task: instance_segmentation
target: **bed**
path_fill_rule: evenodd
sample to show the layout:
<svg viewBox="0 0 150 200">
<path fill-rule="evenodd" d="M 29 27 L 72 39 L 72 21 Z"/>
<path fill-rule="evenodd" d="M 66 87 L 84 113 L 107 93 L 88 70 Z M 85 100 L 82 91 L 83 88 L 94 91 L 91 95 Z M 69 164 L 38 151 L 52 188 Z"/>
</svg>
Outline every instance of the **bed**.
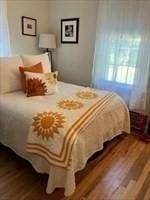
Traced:
<svg viewBox="0 0 150 200">
<path fill-rule="evenodd" d="M 0 142 L 6 146 L 10 147 L 13 151 L 21 157 L 29 161 L 37 172 L 50 174 L 49 175 L 46 191 L 48 193 L 52 193 L 55 189 L 60 187 L 65 189 L 65 196 L 71 195 L 75 190 L 75 173 L 84 168 L 88 159 L 96 152 L 102 149 L 104 143 L 123 133 L 123 132 L 130 133 L 130 122 L 128 108 L 124 102 L 117 94 L 104 91 L 100 91 L 75 85 L 69 84 L 62 82 L 58 82 L 58 93 L 54 95 L 38 96 L 27 98 L 22 91 L 17 91 L 9 93 L 0 94 Z M 41 153 L 38 154 L 38 151 L 31 151 L 33 150 L 30 145 L 33 138 L 28 142 L 29 138 L 29 134 L 31 130 L 31 126 L 33 125 L 33 117 L 38 112 L 44 112 L 48 109 L 53 111 L 56 102 L 70 99 L 75 100 L 74 94 L 81 94 L 80 99 L 81 105 L 78 105 L 80 108 L 84 101 L 86 103 L 90 100 L 82 98 L 82 92 L 89 92 L 96 94 L 95 97 L 101 100 L 105 97 L 109 97 L 107 102 L 102 108 L 104 109 L 98 109 L 96 114 L 94 109 L 89 115 L 90 119 L 82 128 L 77 131 L 74 129 L 71 130 L 77 133 L 71 148 L 68 167 L 62 166 L 54 162 L 54 163 Z M 68 127 L 69 121 L 72 121 L 72 114 L 75 109 L 67 110 L 59 108 L 64 114 L 68 115 L 66 122 Z M 52 140 L 51 145 L 59 148 L 59 139 L 57 131 L 55 126 L 54 135 L 52 132 L 52 139 L 57 138 L 58 141 Z M 42 136 L 36 134 L 37 138 L 42 137 Z M 44 137 L 46 143 L 48 138 Z M 57 128 L 61 130 L 61 126 Z M 92 100 L 94 101 L 94 95 Z M 32 136 L 35 136 L 34 132 Z"/>
</svg>

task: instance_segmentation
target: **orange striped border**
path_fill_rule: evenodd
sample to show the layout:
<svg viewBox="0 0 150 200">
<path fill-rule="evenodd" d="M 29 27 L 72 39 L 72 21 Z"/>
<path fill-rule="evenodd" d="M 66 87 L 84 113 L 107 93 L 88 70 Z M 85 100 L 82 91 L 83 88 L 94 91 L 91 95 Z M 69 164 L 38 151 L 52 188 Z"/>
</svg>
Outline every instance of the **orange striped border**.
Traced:
<svg viewBox="0 0 150 200">
<path fill-rule="evenodd" d="M 101 109 L 102 109 L 107 102 L 114 96 L 113 94 L 109 94 L 102 99 L 97 102 L 86 111 L 75 123 L 71 126 L 67 132 L 60 155 L 57 155 L 52 152 L 50 152 L 50 150 L 39 144 L 27 143 L 27 152 L 32 153 L 38 154 L 45 158 L 52 164 L 57 165 L 55 166 L 65 167 L 69 161 L 73 146 L 74 143 L 79 132 L 87 122 L 89 122 L 90 119 L 94 118 L 95 114 Z"/>
</svg>

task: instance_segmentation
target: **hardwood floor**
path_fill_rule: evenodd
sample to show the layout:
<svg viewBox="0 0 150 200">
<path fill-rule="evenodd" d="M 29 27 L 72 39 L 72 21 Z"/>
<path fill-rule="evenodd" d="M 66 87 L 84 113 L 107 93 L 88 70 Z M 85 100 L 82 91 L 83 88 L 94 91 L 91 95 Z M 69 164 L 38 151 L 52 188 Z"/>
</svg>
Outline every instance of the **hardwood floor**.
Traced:
<svg viewBox="0 0 150 200">
<path fill-rule="evenodd" d="M 67 198 L 63 196 L 63 189 L 57 189 L 53 194 L 49 195 L 46 194 L 45 191 L 47 179 L 48 175 L 41 175 L 36 173 L 28 162 L 22 159 L 17 156 L 10 150 L 4 146 L 0 145 L 0 200 L 63 200 L 67 199 L 76 200 L 150 200 L 150 144 L 142 142 L 132 135 L 128 135 L 119 137 L 108 143 L 103 151 L 95 155 L 88 163 L 85 169 L 77 173 L 76 178 L 77 188 L 75 193 L 71 197 Z"/>
</svg>

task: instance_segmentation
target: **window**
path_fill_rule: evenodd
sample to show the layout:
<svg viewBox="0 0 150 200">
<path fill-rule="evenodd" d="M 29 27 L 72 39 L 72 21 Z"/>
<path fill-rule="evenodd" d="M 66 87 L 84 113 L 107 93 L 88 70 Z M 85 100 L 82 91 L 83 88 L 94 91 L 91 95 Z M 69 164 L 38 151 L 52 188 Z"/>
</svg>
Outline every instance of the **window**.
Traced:
<svg viewBox="0 0 150 200">
<path fill-rule="evenodd" d="M 139 35 L 130 35 L 126 34 L 121 37 L 118 38 L 118 35 L 111 37 L 109 44 L 108 60 L 107 67 L 108 65 L 108 70 L 106 73 L 106 80 L 115 82 L 120 83 L 128 84 L 132 85 L 133 84 L 135 75 L 137 58 L 141 39 Z"/>
</svg>

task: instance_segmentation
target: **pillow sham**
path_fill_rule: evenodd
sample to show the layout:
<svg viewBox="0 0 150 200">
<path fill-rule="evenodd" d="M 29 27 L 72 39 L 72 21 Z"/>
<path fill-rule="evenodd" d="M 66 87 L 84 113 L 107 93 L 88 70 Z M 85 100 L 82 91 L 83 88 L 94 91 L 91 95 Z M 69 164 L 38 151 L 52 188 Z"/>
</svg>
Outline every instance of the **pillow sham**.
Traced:
<svg viewBox="0 0 150 200">
<path fill-rule="evenodd" d="M 58 89 L 57 84 L 57 80 L 58 72 L 44 73 L 43 74 L 37 73 L 25 72 L 26 78 L 26 91 L 27 97 L 34 96 L 40 96 L 52 94 L 56 94 Z"/>
<path fill-rule="evenodd" d="M 51 62 L 49 60 L 48 54 L 46 53 L 42 54 L 36 55 L 22 55 L 21 57 L 23 61 L 24 66 L 29 66 L 34 65 L 40 62 L 42 63 L 44 73 L 48 73 L 51 72 Z"/>
<path fill-rule="evenodd" d="M 21 90 L 21 87 L 19 74 L 18 67 L 23 65 L 23 64 L 22 60 L 20 56 L 17 56 L 13 57 L 0 57 L 0 93 L 5 93 L 12 92 L 17 90 Z"/>
<path fill-rule="evenodd" d="M 24 71 L 25 72 L 30 72 L 39 73 L 43 73 L 43 69 L 41 61 L 40 63 L 38 63 L 34 65 L 26 67 L 24 67 L 20 66 L 19 68 L 21 79 L 22 89 L 25 93 L 26 91 L 26 79 Z"/>
</svg>

